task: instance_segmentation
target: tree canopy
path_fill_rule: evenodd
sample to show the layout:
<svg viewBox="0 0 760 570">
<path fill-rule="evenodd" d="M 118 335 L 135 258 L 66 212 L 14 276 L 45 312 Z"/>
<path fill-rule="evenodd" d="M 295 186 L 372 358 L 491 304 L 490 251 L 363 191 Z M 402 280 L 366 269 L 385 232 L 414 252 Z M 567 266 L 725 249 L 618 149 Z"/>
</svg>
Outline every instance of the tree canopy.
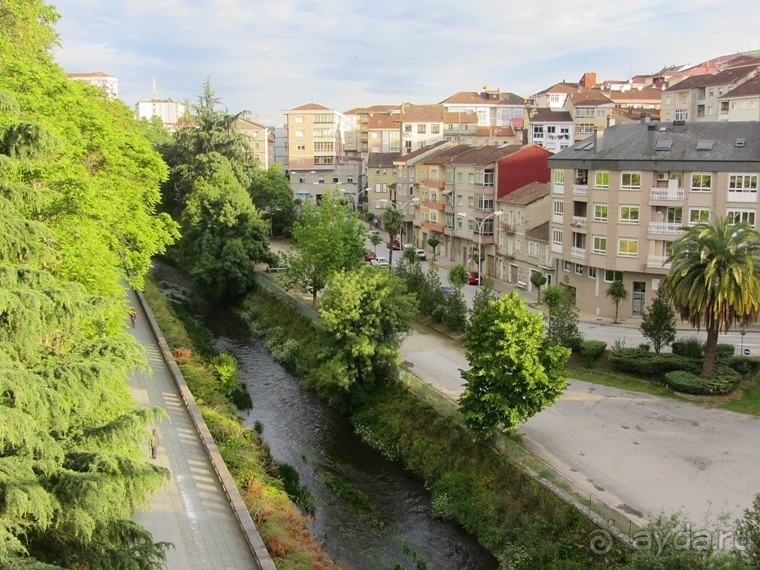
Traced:
<svg viewBox="0 0 760 570">
<path fill-rule="evenodd" d="M 748 325 L 755 320 L 760 312 L 760 234 L 745 222 L 735 223 L 729 218 L 717 217 L 714 223 L 700 222 L 673 244 L 672 254 L 665 262 L 673 264 L 662 285 L 665 294 L 673 304 L 682 318 L 698 329 L 703 325 L 707 333 L 702 377 L 709 377 L 714 373 L 719 330 L 728 331 L 733 324 Z"/>
<path fill-rule="evenodd" d="M 570 354 L 570 349 L 558 346 L 546 346 L 541 315 L 532 313 L 517 293 L 513 293 L 489 304 L 475 314 L 468 324 L 465 342 L 466 357 L 472 368 L 460 372 L 467 385 L 459 401 L 465 422 L 477 438 L 486 439 L 495 427 L 512 429 L 557 400 L 567 385 L 567 379 L 560 375 Z"/>
<path fill-rule="evenodd" d="M 127 107 L 91 86 L 68 79 L 62 69 L 52 63 L 48 50 L 55 45 L 55 11 L 41 2 L 11 1 L 0 5 L 0 187 L 0 466 L 0 566 L 118 568 L 154 568 L 163 561 L 166 545 L 154 544 L 149 533 L 131 521 L 135 505 L 145 505 L 168 473 L 146 461 L 142 443 L 150 425 L 162 415 L 159 409 L 136 410 L 126 380 L 129 371 L 147 365 L 145 355 L 125 329 L 124 279 L 139 287 L 153 255 L 162 251 L 176 237 L 176 226 L 167 216 L 156 214 L 160 182 L 166 175 L 166 168 Z"/>
</svg>

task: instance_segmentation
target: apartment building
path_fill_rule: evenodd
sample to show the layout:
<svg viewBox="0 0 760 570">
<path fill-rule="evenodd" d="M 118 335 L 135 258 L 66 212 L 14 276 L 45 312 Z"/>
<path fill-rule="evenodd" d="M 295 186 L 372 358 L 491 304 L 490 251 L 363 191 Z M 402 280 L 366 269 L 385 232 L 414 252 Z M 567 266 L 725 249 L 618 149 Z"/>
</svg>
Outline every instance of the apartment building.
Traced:
<svg viewBox="0 0 760 570">
<path fill-rule="evenodd" d="M 234 124 L 236 128 L 246 139 L 251 150 L 252 155 L 261 168 L 267 169 L 272 162 L 270 150 L 270 133 L 267 127 L 247 118 L 239 117 Z"/>
<path fill-rule="evenodd" d="M 536 144 L 552 152 L 558 152 L 574 144 L 575 134 L 573 118 L 568 111 L 552 110 L 548 108 L 535 108 L 530 110 L 526 122 L 526 128 L 529 144 Z"/>
<path fill-rule="evenodd" d="M 477 118 L 477 126 L 511 126 L 513 119 L 521 119 L 525 116 L 526 103 L 525 99 L 513 93 L 502 92 L 498 89 L 489 89 L 485 85 L 482 90 L 477 92 L 459 92 L 441 102 L 447 113 L 474 114 Z"/>
<path fill-rule="evenodd" d="M 339 112 L 313 102 L 285 111 L 287 132 L 288 176 L 296 198 L 316 203 L 328 188 L 340 188 L 355 195 L 363 188 L 364 176 L 363 164 L 360 157 L 347 155 L 344 148 L 345 138 L 345 116 Z"/>
<path fill-rule="evenodd" d="M 138 121 L 144 119 L 149 120 L 155 116 L 160 118 L 164 127 L 170 130 L 174 130 L 180 120 L 187 111 L 187 104 L 184 102 L 179 102 L 168 99 L 152 99 L 149 101 L 138 101 L 135 105 L 135 116 Z"/>
<path fill-rule="evenodd" d="M 401 114 L 390 112 L 388 113 L 380 113 L 374 114 L 368 117 L 366 130 L 368 143 L 368 154 L 379 153 L 392 153 L 399 154 L 402 148 L 401 137 Z"/>
<path fill-rule="evenodd" d="M 574 141 L 580 141 L 590 136 L 597 130 L 603 129 L 610 125 L 615 106 L 613 102 L 599 90 L 591 89 L 582 89 L 568 95 L 564 108 L 572 115 L 574 123 Z"/>
<path fill-rule="evenodd" d="M 549 220 L 551 208 L 551 202 L 549 182 L 535 182 L 526 185 L 502 197 L 497 200 L 497 209 L 503 213 L 498 220 L 500 230 L 496 250 L 496 276 L 527 291 L 533 291 L 534 287 L 530 281 L 531 275 L 536 272 L 543 274 L 547 279 L 547 285 L 553 284 L 555 277 L 554 259 L 550 251 L 549 234 Z"/>
<path fill-rule="evenodd" d="M 727 68 L 719 72 L 688 77 L 665 89 L 662 94 L 661 119 L 666 122 L 675 121 L 708 122 L 728 119 L 728 105 L 718 100 L 725 94 L 760 74 L 760 59 L 755 59 L 754 62 Z"/>
<path fill-rule="evenodd" d="M 347 119 L 346 126 L 346 152 L 350 154 L 355 152 L 362 156 L 366 156 L 370 151 L 369 123 L 371 118 L 375 116 L 383 116 L 398 115 L 400 112 L 400 105 L 374 105 L 369 107 L 359 107 L 351 109 L 345 113 Z M 379 150 L 378 152 L 393 152 Z"/>
<path fill-rule="evenodd" d="M 417 243 L 426 243 L 430 236 L 440 240 L 439 254 L 452 261 L 470 265 L 480 246 L 483 255 L 481 268 L 484 273 L 495 274 L 495 238 L 499 228 L 494 206 L 498 197 L 506 195 L 531 181 L 548 181 L 549 171 L 546 161 L 551 153 L 535 145 L 526 146 L 458 145 L 437 152 L 419 161 L 416 166 L 420 205 L 415 225 L 417 232 Z"/>
<path fill-rule="evenodd" d="M 754 78 L 731 90 L 723 96 L 718 97 L 719 110 L 721 120 L 734 121 L 760 121 L 760 76 L 755 76 Z"/>
<path fill-rule="evenodd" d="M 442 105 L 415 105 L 405 102 L 401 107 L 401 112 L 399 118 L 403 143 L 402 152 L 407 153 L 420 149 L 443 140 L 443 122 L 444 110 Z"/>
<path fill-rule="evenodd" d="M 558 262 L 557 280 L 573 293 L 579 310 L 603 316 L 614 316 L 615 308 L 605 292 L 613 280 L 623 278 L 630 299 L 619 308 L 621 316 L 639 315 L 651 300 L 670 267 L 665 265 L 674 241 L 683 235 L 682 227 L 719 215 L 745 221 L 757 227 L 758 181 L 760 174 L 760 122 L 660 122 L 612 126 L 548 159 L 552 171 L 551 250 Z"/>
<path fill-rule="evenodd" d="M 382 211 L 392 203 L 396 202 L 396 175 L 397 169 L 394 163 L 401 157 L 400 152 L 388 153 L 375 152 L 369 154 L 367 160 L 367 179 L 366 200 L 359 200 L 362 204 L 366 204 L 366 209 L 378 217 L 382 217 Z"/>
<path fill-rule="evenodd" d="M 84 73 L 70 73 L 66 75 L 71 79 L 86 82 L 99 88 L 106 94 L 109 99 L 118 99 L 118 79 L 114 76 L 108 74 L 102 71 L 98 72 Z"/>
</svg>

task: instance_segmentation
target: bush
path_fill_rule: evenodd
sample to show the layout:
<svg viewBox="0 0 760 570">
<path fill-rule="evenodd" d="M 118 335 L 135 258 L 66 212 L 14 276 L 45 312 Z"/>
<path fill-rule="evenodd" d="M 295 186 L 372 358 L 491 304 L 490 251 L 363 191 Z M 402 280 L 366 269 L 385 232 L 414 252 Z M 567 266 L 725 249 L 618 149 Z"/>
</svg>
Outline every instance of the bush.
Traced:
<svg viewBox="0 0 760 570">
<path fill-rule="evenodd" d="M 735 346 L 730 344 L 718 343 L 716 349 L 716 358 L 720 359 L 721 358 L 729 358 L 733 356 L 735 352 Z"/>
<path fill-rule="evenodd" d="M 704 379 L 694 374 L 684 371 L 676 371 L 665 373 L 665 383 L 674 390 L 678 392 L 697 395 L 703 395 L 726 394 L 731 392 L 740 378 L 737 372 L 727 368 L 721 368 L 716 375 L 708 379 Z"/>
<path fill-rule="evenodd" d="M 703 359 L 705 343 L 696 337 L 687 337 L 687 338 L 676 340 L 671 344 L 672 352 L 677 355 L 697 359 Z"/>
<path fill-rule="evenodd" d="M 580 351 L 581 356 L 584 366 L 589 368 L 593 367 L 594 361 L 597 360 L 607 347 L 607 342 L 601 341 L 590 340 L 581 342 Z"/>
<path fill-rule="evenodd" d="M 609 356 L 609 363 L 615 370 L 631 373 L 636 373 L 648 376 L 660 376 L 668 372 L 679 370 L 688 371 L 694 373 L 700 373 L 702 365 L 700 361 L 673 354 L 658 354 L 637 348 L 620 348 L 611 352 Z"/>
<path fill-rule="evenodd" d="M 743 377 L 747 377 L 757 372 L 760 367 L 760 359 L 756 358 L 739 356 L 734 356 L 723 361 L 724 364 L 739 373 Z"/>
<path fill-rule="evenodd" d="M 651 349 L 651 345 L 648 343 L 640 343 L 638 348 L 644 351 L 649 352 Z"/>
</svg>

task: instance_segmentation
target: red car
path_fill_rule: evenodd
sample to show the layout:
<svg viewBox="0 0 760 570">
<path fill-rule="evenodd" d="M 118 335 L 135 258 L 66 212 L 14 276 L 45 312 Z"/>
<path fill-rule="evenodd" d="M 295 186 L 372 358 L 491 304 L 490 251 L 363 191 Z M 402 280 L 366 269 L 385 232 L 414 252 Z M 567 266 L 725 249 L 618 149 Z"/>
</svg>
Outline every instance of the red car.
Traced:
<svg viewBox="0 0 760 570">
<path fill-rule="evenodd" d="M 475 285 L 482 284 L 482 276 L 479 276 L 478 272 L 469 272 L 469 277 L 468 284 L 473 285 Z"/>
<path fill-rule="evenodd" d="M 388 248 L 394 250 L 400 250 L 400 243 L 397 239 L 392 241 L 388 243 Z"/>
<path fill-rule="evenodd" d="M 369 251 L 365 251 L 364 255 L 365 261 L 369 262 L 373 261 L 376 257 L 376 253 Z"/>
</svg>

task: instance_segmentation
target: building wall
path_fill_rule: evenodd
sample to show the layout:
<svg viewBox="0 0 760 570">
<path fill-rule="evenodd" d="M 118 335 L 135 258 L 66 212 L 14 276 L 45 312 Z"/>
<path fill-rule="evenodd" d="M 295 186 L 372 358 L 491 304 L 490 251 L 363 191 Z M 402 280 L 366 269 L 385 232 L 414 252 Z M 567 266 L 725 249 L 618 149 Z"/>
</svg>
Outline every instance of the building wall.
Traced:
<svg viewBox="0 0 760 570">
<path fill-rule="evenodd" d="M 503 159 L 499 163 L 497 177 L 497 190 L 498 197 L 503 197 L 511 192 L 532 182 L 548 182 L 551 175 L 546 159 L 553 154 L 537 145 L 531 145 L 518 152 Z"/>
</svg>

